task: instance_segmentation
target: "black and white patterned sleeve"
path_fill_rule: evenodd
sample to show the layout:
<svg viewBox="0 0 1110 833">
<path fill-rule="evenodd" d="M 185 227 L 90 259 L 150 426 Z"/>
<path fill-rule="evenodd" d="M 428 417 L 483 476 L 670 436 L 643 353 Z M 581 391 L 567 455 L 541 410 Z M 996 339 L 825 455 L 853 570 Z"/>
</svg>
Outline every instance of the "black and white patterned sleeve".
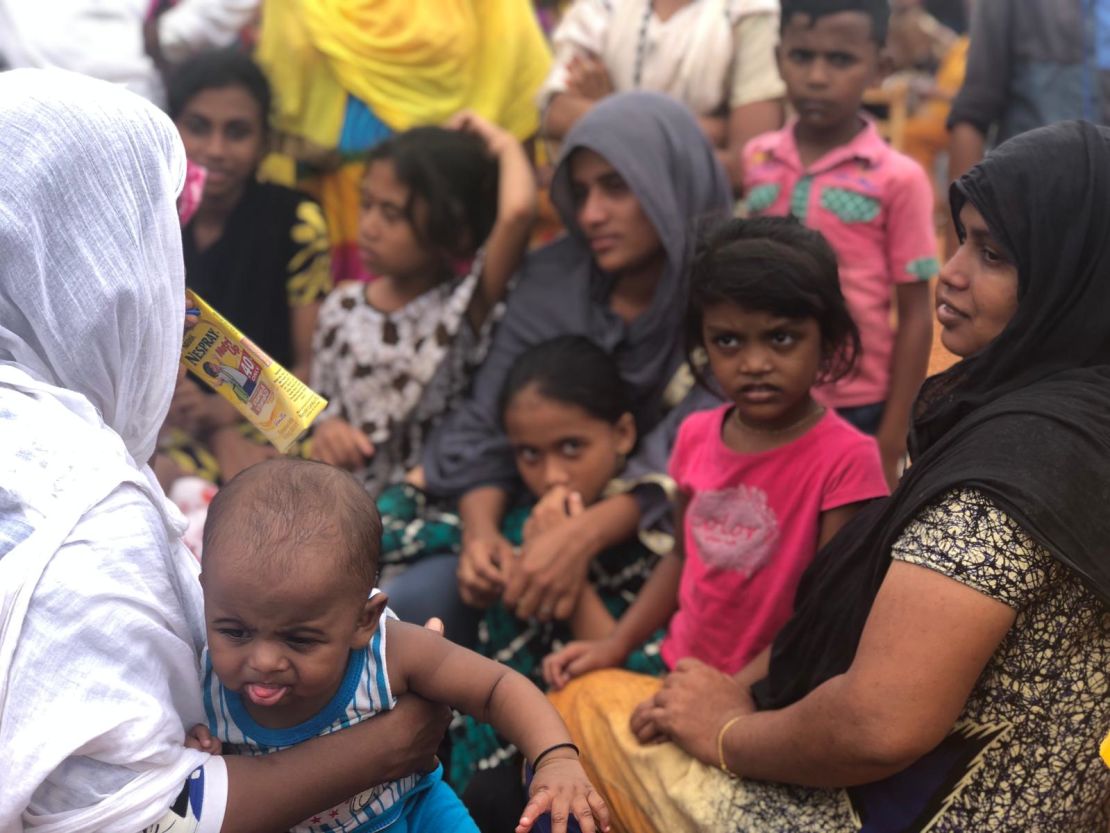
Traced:
<svg viewBox="0 0 1110 833">
<path fill-rule="evenodd" d="M 222 758 L 214 756 L 192 773 L 171 805 L 157 822 L 143 829 L 142 833 L 219 833 L 223 825 L 227 801 L 227 770 Z"/>
<path fill-rule="evenodd" d="M 1017 609 L 1021 609 L 1048 582 L 1054 560 L 1050 554 L 1033 540 L 1018 524 L 981 492 L 971 489 L 955 489 L 947 493 L 923 511 L 909 524 L 895 543 L 892 554 L 894 559 L 929 568 Z"/>
</svg>

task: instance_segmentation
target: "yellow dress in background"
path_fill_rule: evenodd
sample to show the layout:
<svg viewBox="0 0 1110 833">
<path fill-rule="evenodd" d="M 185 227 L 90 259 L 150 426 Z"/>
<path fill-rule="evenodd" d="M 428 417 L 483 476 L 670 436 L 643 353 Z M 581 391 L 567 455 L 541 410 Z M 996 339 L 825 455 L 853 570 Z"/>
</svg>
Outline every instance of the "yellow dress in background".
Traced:
<svg viewBox="0 0 1110 833">
<path fill-rule="evenodd" d="M 266 176 L 305 188 L 322 203 L 333 242 L 333 274 L 338 281 L 362 276 L 354 246 L 357 234 L 358 192 L 366 150 L 390 133 L 425 124 L 441 124 L 461 109 L 472 109 L 524 140 L 535 133 L 540 119 L 534 98 L 550 67 L 550 51 L 529 0 L 265 0 L 256 56 L 274 88 L 277 150 L 287 161 L 268 162 Z M 297 174 L 290 158 L 302 167 Z"/>
</svg>

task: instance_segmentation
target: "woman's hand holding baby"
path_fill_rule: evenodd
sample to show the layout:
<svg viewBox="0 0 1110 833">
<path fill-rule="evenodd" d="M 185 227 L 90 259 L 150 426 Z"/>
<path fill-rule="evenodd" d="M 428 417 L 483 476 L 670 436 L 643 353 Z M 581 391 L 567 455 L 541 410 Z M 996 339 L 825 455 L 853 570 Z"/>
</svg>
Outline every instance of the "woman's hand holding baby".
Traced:
<svg viewBox="0 0 1110 833">
<path fill-rule="evenodd" d="M 219 756 L 222 752 L 222 742 L 212 735 L 208 727 L 203 724 L 196 724 L 186 734 L 184 747 L 208 753 Z"/>
<path fill-rule="evenodd" d="M 551 813 L 552 833 L 565 833 L 569 816 L 573 814 L 583 833 L 609 830 L 609 811 L 603 799 L 590 782 L 573 748 L 555 750 L 545 755 L 534 773 L 530 791 L 530 799 L 514 832 L 525 833 L 531 829 L 537 819 L 546 812 Z"/>
</svg>

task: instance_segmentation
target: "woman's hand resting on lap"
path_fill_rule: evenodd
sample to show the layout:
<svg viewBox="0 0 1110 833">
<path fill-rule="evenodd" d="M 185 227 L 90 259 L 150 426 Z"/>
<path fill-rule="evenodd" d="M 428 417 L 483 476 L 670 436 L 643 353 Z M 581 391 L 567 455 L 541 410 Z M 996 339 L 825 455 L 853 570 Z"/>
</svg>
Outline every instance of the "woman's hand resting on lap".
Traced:
<svg viewBox="0 0 1110 833">
<path fill-rule="evenodd" d="M 709 765 L 718 766 L 717 736 L 725 722 L 735 716 L 753 713 L 755 709 L 749 690 L 729 676 L 696 659 L 684 658 L 664 680 L 662 688 L 651 698 L 641 703 L 634 711 L 630 721 L 630 728 L 641 743 L 658 743 L 671 740 L 690 755 Z"/>
</svg>

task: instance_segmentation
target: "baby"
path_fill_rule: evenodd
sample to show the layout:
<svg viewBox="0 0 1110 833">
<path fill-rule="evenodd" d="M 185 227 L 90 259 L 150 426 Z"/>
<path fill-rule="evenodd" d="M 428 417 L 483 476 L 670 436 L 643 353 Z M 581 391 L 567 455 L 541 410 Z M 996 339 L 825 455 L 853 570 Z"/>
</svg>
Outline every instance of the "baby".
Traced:
<svg viewBox="0 0 1110 833">
<path fill-rule="evenodd" d="M 204 534 L 203 585 L 207 634 L 204 694 L 209 727 L 194 727 L 188 744 L 207 751 L 262 755 L 338 730 L 392 708 L 398 696 L 409 692 L 451 706 L 493 726 L 520 749 L 534 768 L 530 799 L 516 830 L 529 831 L 538 816 L 551 810 L 557 832 L 565 829 L 567 815 L 576 815 L 584 833 L 608 829 L 608 809 L 586 777 L 564 723 L 539 690 L 517 672 L 452 643 L 428 629 L 400 622 L 386 607 L 386 596 L 374 589 L 382 526 L 373 500 L 351 475 L 321 463 L 279 458 L 247 468 L 220 491 L 211 504 Z M 459 799 L 444 783 L 441 768 L 378 786 L 297 825 L 295 831 L 357 833 L 401 828 L 478 831 Z"/>
</svg>

